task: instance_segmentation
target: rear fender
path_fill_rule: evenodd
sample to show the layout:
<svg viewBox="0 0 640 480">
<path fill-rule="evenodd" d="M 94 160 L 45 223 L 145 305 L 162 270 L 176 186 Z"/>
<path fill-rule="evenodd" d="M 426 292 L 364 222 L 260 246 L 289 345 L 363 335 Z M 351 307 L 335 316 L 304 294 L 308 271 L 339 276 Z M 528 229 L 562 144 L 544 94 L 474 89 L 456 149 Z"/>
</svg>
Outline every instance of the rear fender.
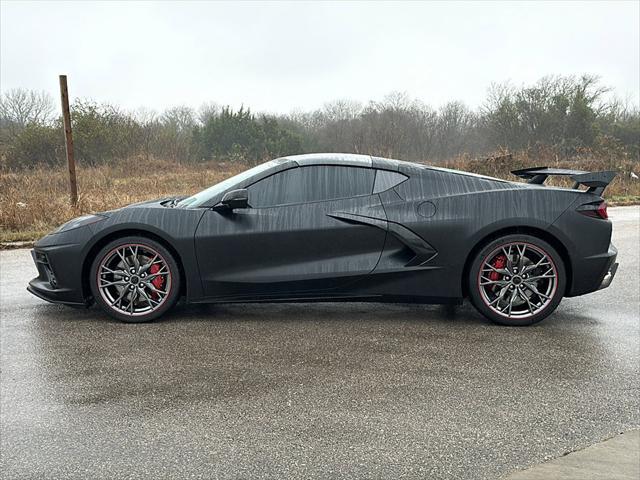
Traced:
<svg viewBox="0 0 640 480">
<path fill-rule="evenodd" d="M 594 291 L 598 289 L 603 276 L 612 256 L 611 249 L 612 221 L 581 215 L 576 208 L 585 203 L 601 200 L 599 196 L 586 193 L 581 193 L 574 203 L 549 228 L 549 232 L 560 239 L 566 248 L 573 273 L 572 280 L 567 287 L 567 296 L 575 296 Z"/>
</svg>

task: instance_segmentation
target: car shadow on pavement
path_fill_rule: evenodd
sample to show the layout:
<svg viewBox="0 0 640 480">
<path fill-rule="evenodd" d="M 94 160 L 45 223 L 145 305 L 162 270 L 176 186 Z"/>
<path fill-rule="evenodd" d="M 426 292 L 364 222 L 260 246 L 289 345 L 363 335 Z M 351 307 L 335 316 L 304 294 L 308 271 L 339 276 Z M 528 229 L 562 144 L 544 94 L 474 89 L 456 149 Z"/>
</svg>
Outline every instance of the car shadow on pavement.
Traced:
<svg viewBox="0 0 640 480">
<path fill-rule="evenodd" d="M 186 304 L 181 301 L 161 318 L 149 323 L 134 324 L 140 326 L 154 324 L 168 324 L 188 322 L 198 322 L 223 323 L 249 321 L 274 322 L 299 322 L 314 321 L 335 322 L 356 321 L 409 322 L 414 323 L 493 327 L 497 329 L 520 329 L 524 327 L 508 327 L 496 325 L 481 315 L 466 301 L 461 305 L 432 305 L 404 303 L 347 302 L 275 303 L 194 304 Z M 110 317 L 94 305 L 88 308 L 48 304 L 37 306 L 41 317 L 58 322 L 73 322 L 84 321 L 128 325 Z M 597 318 L 577 313 L 572 308 L 564 309 L 562 304 L 555 313 L 539 324 L 523 328 L 553 328 L 563 324 L 595 325 L 600 322 Z"/>
<path fill-rule="evenodd" d="M 423 323 L 428 322 L 465 324 L 474 325 L 491 323 L 479 314 L 468 304 L 462 306 L 452 305 L 430 305 L 405 303 L 345 302 L 275 303 L 201 304 L 185 305 L 180 303 L 160 321 L 165 322 L 195 321 L 210 322 L 256 321 L 271 322 L 301 322 L 321 320 L 325 322 L 362 321 L 409 322 Z"/>
</svg>

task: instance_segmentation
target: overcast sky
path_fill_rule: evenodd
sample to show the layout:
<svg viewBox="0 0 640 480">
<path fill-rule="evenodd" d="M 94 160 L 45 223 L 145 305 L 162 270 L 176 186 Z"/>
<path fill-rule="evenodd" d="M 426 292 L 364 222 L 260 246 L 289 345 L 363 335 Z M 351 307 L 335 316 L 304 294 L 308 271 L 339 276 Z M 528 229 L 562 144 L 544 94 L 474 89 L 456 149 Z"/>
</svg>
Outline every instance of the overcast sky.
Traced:
<svg viewBox="0 0 640 480">
<path fill-rule="evenodd" d="M 456 98 L 475 108 L 481 103 L 491 82 L 510 81 L 516 85 L 532 82 L 545 75 L 593 73 L 601 76 L 604 84 L 615 88 L 619 96 L 639 100 L 640 1 L 600 2 L 382 3 L 378 2 L 338 3 L 111 2 L 19 2 L 1 1 L 1 90 L 19 87 L 44 90 L 58 96 L 58 74 L 68 73 L 71 96 L 112 102 L 133 110 L 145 106 L 159 111 L 168 106 L 186 104 L 194 107 L 209 101 L 237 106 L 243 103 L 254 110 L 276 112 L 316 108 L 333 99 L 350 98 L 364 102 L 380 98 L 392 91 L 403 91 L 434 106 Z"/>
</svg>

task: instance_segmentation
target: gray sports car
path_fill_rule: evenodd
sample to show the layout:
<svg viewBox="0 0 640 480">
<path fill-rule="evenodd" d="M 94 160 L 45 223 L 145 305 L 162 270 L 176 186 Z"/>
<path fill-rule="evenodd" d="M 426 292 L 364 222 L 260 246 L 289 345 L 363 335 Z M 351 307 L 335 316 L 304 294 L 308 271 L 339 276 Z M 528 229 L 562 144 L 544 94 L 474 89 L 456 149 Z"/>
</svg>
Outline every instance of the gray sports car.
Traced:
<svg viewBox="0 0 640 480">
<path fill-rule="evenodd" d="M 564 296 L 582 295 L 609 286 L 616 272 L 616 249 L 610 244 L 612 228 L 602 194 L 616 173 L 533 168 L 512 172 L 528 183 L 513 182 L 406 162 L 361 155 L 315 154 L 280 158 L 258 166 L 189 197 L 159 199 L 72 220 L 36 243 L 33 254 L 39 275 L 29 283 L 28 290 L 47 301 L 88 306 L 94 301 L 113 317 L 129 322 L 149 321 L 162 315 L 183 296 L 187 302 L 360 301 L 442 303 L 460 303 L 467 296 L 479 311 L 495 322 L 508 325 L 530 325 L 551 314 Z M 550 175 L 570 176 L 575 183 L 574 189 L 544 186 Z"/>
</svg>

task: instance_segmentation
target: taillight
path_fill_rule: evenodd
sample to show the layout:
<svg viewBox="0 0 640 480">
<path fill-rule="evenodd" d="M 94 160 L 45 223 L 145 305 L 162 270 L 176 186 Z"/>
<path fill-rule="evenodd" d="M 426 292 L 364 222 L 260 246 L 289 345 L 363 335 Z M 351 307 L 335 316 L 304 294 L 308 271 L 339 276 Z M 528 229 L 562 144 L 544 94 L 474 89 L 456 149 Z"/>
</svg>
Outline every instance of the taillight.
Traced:
<svg viewBox="0 0 640 480">
<path fill-rule="evenodd" d="M 595 202 L 583 205 L 582 205 L 576 210 L 580 213 L 586 216 L 602 219 L 608 219 L 607 204 L 604 200 L 600 202 Z"/>
<path fill-rule="evenodd" d="M 608 214 L 607 207 L 608 207 L 607 203 L 603 201 L 598 207 L 597 212 L 601 219 L 608 219 Z"/>
</svg>

